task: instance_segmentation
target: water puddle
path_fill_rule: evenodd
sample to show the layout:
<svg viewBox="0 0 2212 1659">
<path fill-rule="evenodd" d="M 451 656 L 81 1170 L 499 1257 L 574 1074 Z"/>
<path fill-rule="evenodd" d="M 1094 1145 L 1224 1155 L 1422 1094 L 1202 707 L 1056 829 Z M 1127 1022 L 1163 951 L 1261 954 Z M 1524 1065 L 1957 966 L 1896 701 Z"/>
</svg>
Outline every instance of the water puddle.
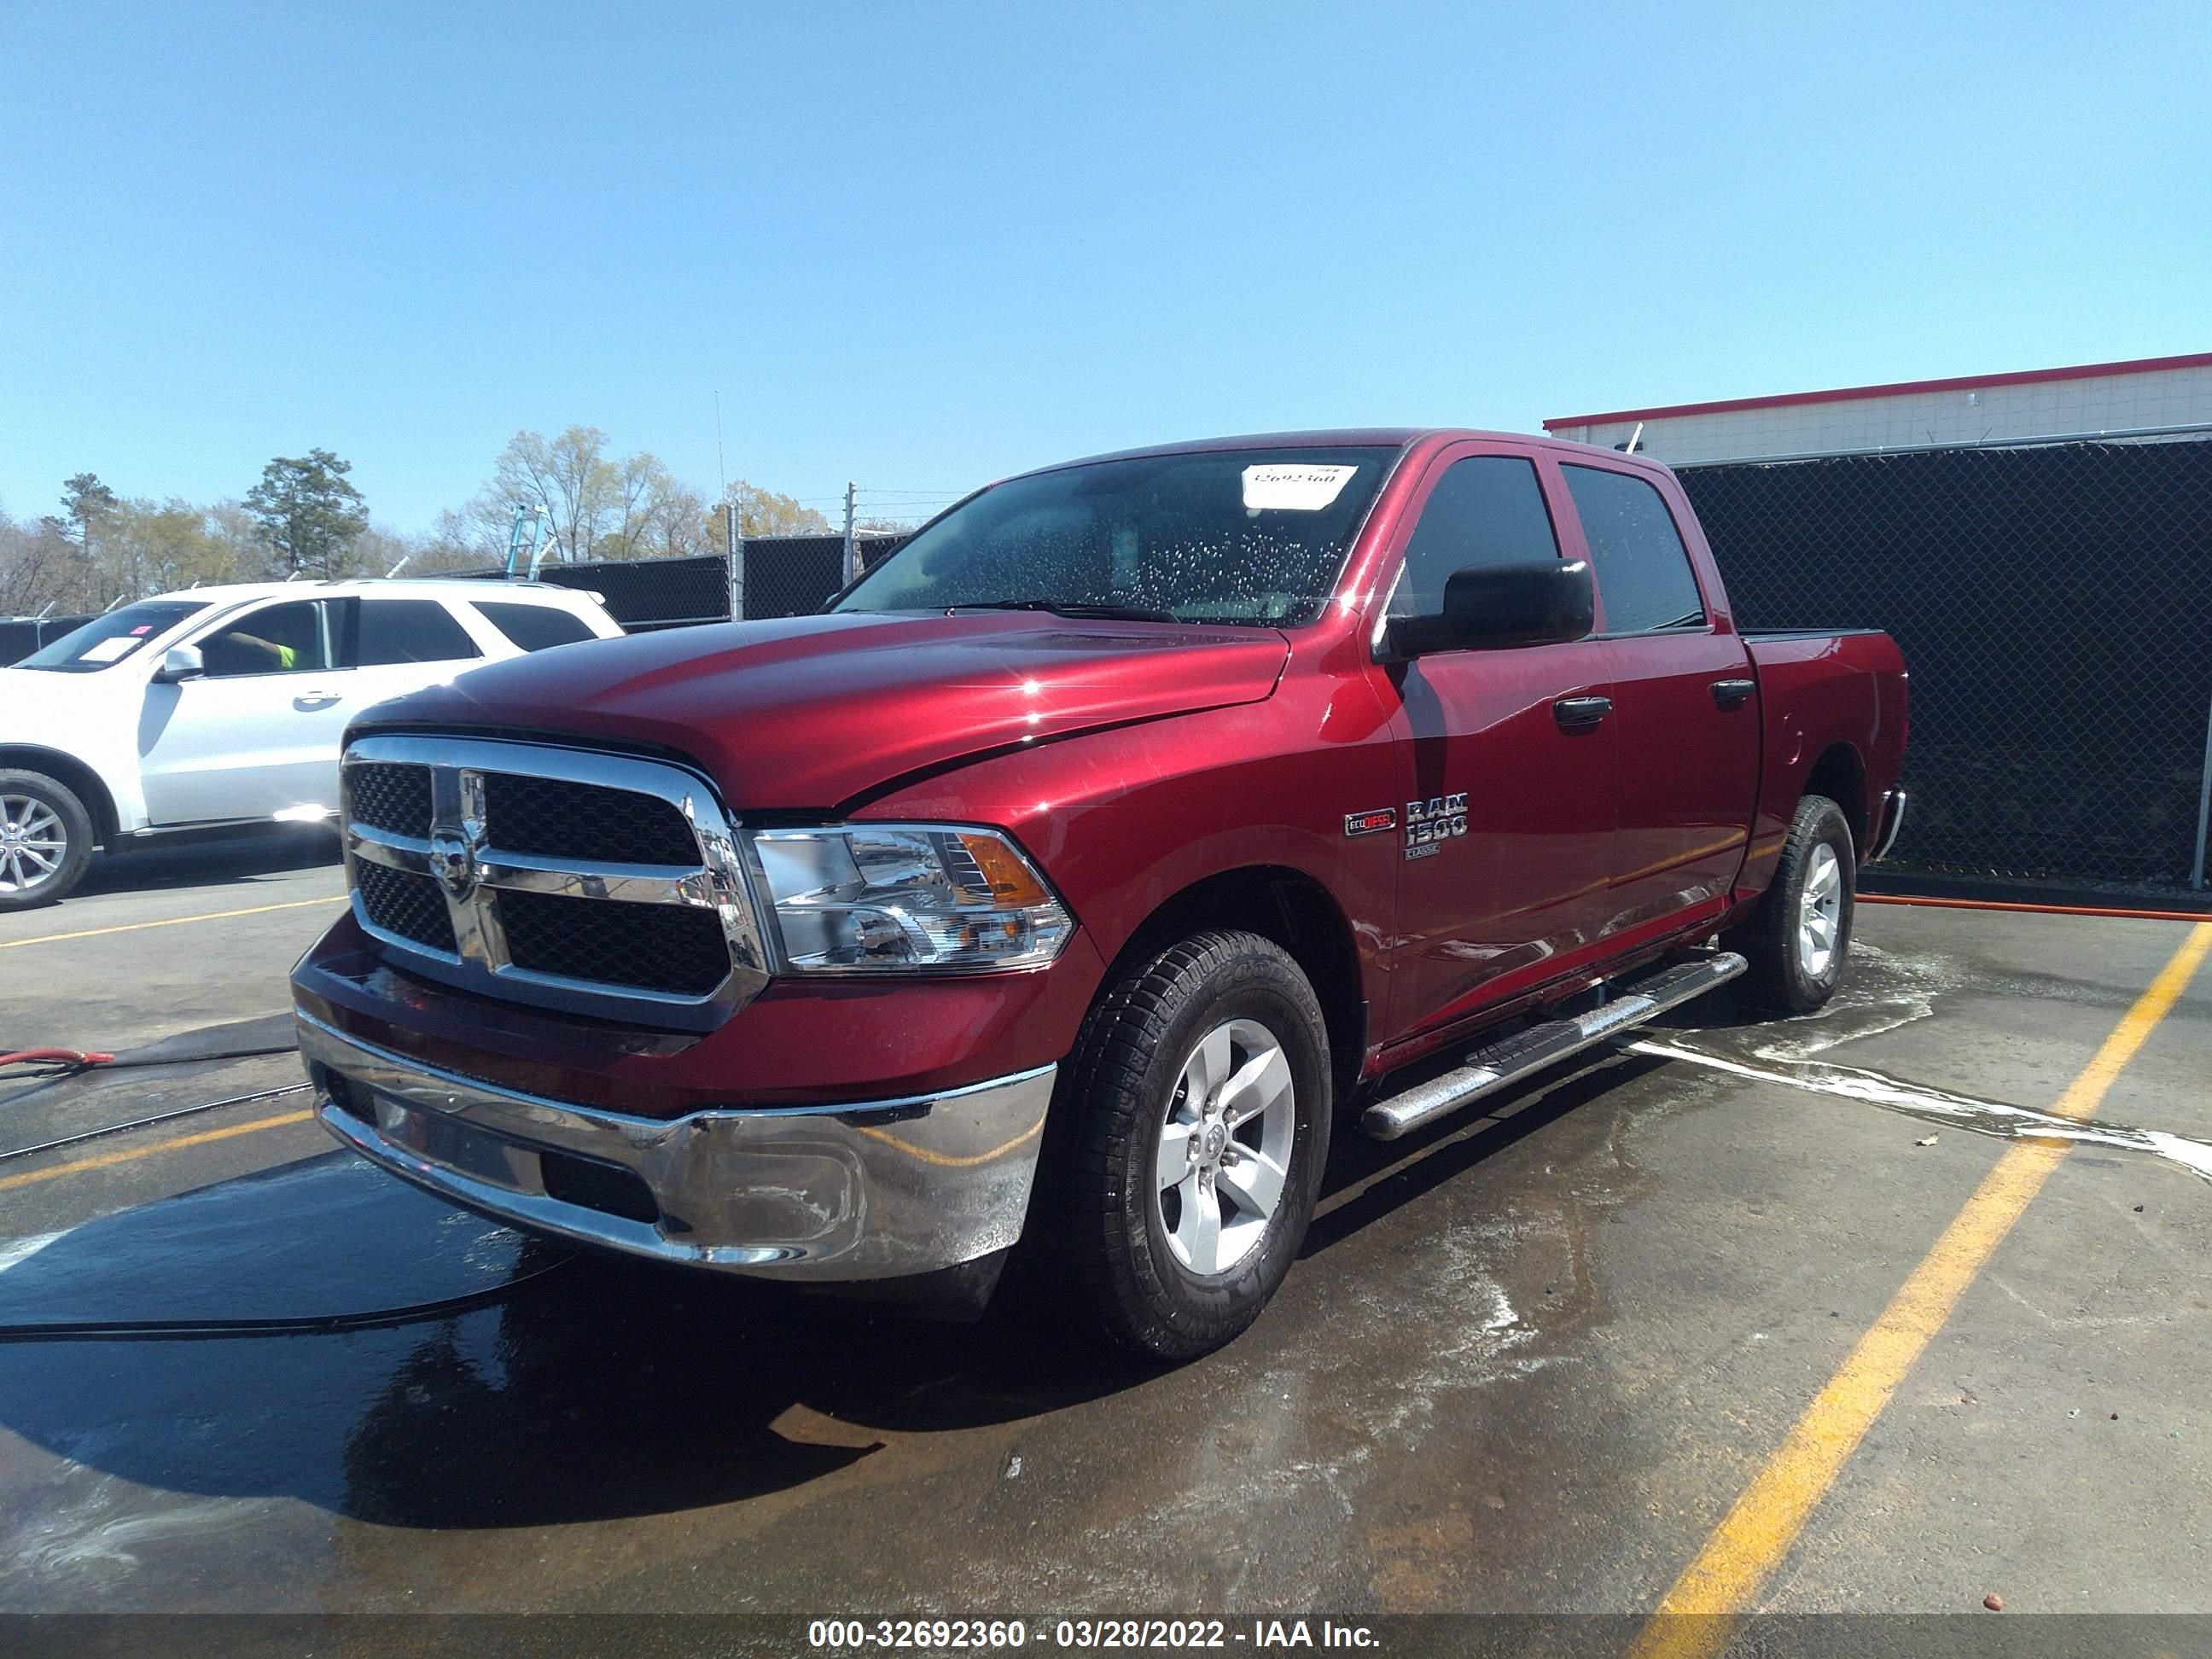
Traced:
<svg viewBox="0 0 2212 1659">
<path fill-rule="evenodd" d="M 2093 1119 L 2077 1120 L 2045 1111 L 1923 1087 L 1872 1070 L 1775 1054 L 1759 1061 L 1732 1059 L 1674 1042 L 1643 1039 L 1625 1045 L 1628 1051 L 1683 1061 L 1753 1080 L 1772 1083 L 1875 1105 L 1916 1119 L 2007 1139 L 2045 1139 L 2087 1143 L 2149 1154 L 2181 1167 L 2203 1180 L 2212 1182 L 2212 1144 L 2160 1131 L 2140 1129 Z"/>
</svg>

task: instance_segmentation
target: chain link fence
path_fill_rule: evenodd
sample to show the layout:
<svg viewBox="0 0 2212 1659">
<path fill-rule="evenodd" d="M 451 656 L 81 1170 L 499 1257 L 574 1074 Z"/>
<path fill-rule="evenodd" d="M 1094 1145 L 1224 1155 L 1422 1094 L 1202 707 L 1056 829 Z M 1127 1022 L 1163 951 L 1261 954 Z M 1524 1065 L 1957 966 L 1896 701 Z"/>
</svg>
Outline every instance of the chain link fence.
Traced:
<svg viewBox="0 0 2212 1659">
<path fill-rule="evenodd" d="M 94 619 L 90 616 L 75 615 L 58 617 L 22 617 L 0 618 L 0 667 L 12 665 Z"/>
<path fill-rule="evenodd" d="M 538 580 L 599 593 L 611 615 L 629 631 L 638 632 L 730 620 L 730 584 L 726 556 L 716 554 L 686 557 L 548 564 L 539 567 Z M 743 544 L 744 618 L 750 620 L 813 613 L 842 587 L 843 540 L 840 534 L 749 538 Z M 867 570 L 904 543 L 904 536 L 863 533 L 855 538 L 863 568 Z M 483 580 L 504 580 L 504 571 L 470 573 Z"/>
<path fill-rule="evenodd" d="M 2185 885 L 2195 862 L 2212 679 L 2212 441 L 1942 450 L 1773 464 L 1718 464 L 1677 469 L 1720 563 L 1742 629 L 1880 625 L 1898 638 L 1911 670 L 1911 735 L 1905 781 L 1912 801 L 1893 861 L 1932 871 L 2159 886 Z"/>
</svg>

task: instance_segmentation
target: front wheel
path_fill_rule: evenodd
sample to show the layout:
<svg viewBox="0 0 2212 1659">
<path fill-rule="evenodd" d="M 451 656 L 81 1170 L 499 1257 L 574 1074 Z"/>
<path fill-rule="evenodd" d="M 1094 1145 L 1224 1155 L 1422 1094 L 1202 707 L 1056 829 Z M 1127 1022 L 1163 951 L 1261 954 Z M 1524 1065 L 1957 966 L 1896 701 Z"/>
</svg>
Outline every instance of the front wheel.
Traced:
<svg viewBox="0 0 2212 1659">
<path fill-rule="evenodd" d="M 1286 1275 L 1310 1220 L 1327 1152 L 1331 1079 L 1326 1022 L 1313 988 L 1293 959 L 1273 941 L 1243 932 L 1218 931 L 1189 937 L 1131 969 L 1100 996 L 1078 1049 L 1066 1107 L 1083 1115 L 1082 1155 L 1073 1174 L 1074 1262 L 1097 1321 L 1116 1342 L 1158 1358 L 1189 1359 L 1224 1345 L 1251 1324 Z"/>
<path fill-rule="evenodd" d="M 1724 944 L 1746 956 L 1750 966 L 1740 982 L 1741 994 L 1753 1004 L 1788 1013 L 1810 1013 L 1826 1004 L 1840 983 L 1846 963 L 1854 922 L 1856 861 L 1851 831 L 1840 805 L 1825 796 L 1808 795 L 1797 805 L 1772 882 L 1749 920 L 1726 937 Z"/>
<path fill-rule="evenodd" d="M 0 913 L 27 909 L 58 902 L 80 884 L 90 857 L 94 831 L 89 814 L 73 791 L 40 772 L 0 770 Z"/>
</svg>

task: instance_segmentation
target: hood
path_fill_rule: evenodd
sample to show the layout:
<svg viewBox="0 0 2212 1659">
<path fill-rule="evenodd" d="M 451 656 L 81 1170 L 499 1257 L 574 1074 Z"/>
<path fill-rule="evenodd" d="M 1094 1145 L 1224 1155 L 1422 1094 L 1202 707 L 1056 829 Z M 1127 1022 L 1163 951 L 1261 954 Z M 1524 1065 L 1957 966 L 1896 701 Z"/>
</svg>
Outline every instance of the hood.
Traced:
<svg viewBox="0 0 2212 1659">
<path fill-rule="evenodd" d="M 62 672 L 0 667 L 0 739 L 67 749 L 87 722 L 112 713 L 112 704 L 135 705 L 145 690 L 143 676 L 120 673 L 112 669 L 86 673 Z"/>
<path fill-rule="evenodd" d="M 406 726 L 562 735 L 675 750 L 705 768 L 734 811 L 830 809 L 901 776 L 992 750 L 1107 726 L 1258 701 L 1269 696 L 1288 657 L 1288 641 L 1272 629 L 1067 619 L 1037 612 L 967 612 L 918 617 L 848 613 L 690 628 L 565 647 L 468 672 L 453 683 L 377 706 L 354 730 Z"/>
</svg>

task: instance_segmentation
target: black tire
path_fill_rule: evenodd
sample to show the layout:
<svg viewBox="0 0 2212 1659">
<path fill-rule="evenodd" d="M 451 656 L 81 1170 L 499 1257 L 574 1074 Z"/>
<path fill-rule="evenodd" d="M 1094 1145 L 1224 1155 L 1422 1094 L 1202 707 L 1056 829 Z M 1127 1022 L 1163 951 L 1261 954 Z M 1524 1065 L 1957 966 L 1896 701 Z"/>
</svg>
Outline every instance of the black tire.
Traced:
<svg viewBox="0 0 2212 1659">
<path fill-rule="evenodd" d="M 1850 828 L 1841 807 L 1828 797 L 1807 794 L 1797 805 L 1774 878 L 1758 907 L 1747 921 L 1724 936 L 1723 945 L 1746 956 L 1750 967 L 1737 982 L 1741 999 L 1756 1006 L 1792 1015 L 1810 1012 L 1826 1004 L 1840 983 L 1847 965 L 1855 913 L 1856 858 Z M 1821 879 L 1825 851 L 1832 859 L 1837 892 L 1832 943 L 1825 960 L 1819 960 L 1815 941 L 1804 934 L 1807 885 Z"/>
<path fill-rule="evenodd" d="M 60 901 L 81 883 L 90 858 L 94 834 L 90 815 L 74 792 L 48 775 L 27 770 L 0 769 L 0 914 L 35 908 Z M 54 868 L 40 873 L 39 864 L 52 860 Z M 58 852 L 52 846 L 57 833 L 64 843 Z"/>
<path fill-rule="evenodd" d="M 1328 1152 L 1332 1076 L 1325 1018 L 1311 986 L 1293 959 L 1272 940 L 1238 931 L 1207 931 L 1182 940 L 1134 966 L 1100 994 L 1068 1068 L 1059 1108 L 1078 1115 L 1079 1151 L 1068 1173 L 1071 1261 L 1097 1322 L 1115 1343 L 1158 1358 L 1186 1361 L 1223 1346 L 1251 1325 L 1288 1273 L 1310 1220 Z M 1220 1253 L 1243 1252 L 1212 1273 L 1197 1273 L 1179 1254 L 1189 1239 L 1179 1232 L 1185 1185 L 1166 1192 L 1157 1173 L 1170 1115 L 1191 1112 L 1184 1077 L 1206 1037 L 1223 1030 L 1272 1038 L 1290 1073 L 1291 1097 L 1281 1104 L 1289 1132 L 1256 1116 L 1237 1128 L 1212 1174 L 1194 1166 L 1189 1180 L 1205 1182 L 1206 1203 L 1243 1233 L 1241 1243 L 1219 1226 Z M 1251 1182 L 1261 1136 L 1288 1146 L 1280 1191 L 1270 1215 L 1237 1205 L 1238 1182 Z M 1260 1043 L 1240 1051 L 1263 1062 L 1267 1050 Z M 1192 1148 L 1206 1139 L 1194 1124 Z"/>
</svg>

